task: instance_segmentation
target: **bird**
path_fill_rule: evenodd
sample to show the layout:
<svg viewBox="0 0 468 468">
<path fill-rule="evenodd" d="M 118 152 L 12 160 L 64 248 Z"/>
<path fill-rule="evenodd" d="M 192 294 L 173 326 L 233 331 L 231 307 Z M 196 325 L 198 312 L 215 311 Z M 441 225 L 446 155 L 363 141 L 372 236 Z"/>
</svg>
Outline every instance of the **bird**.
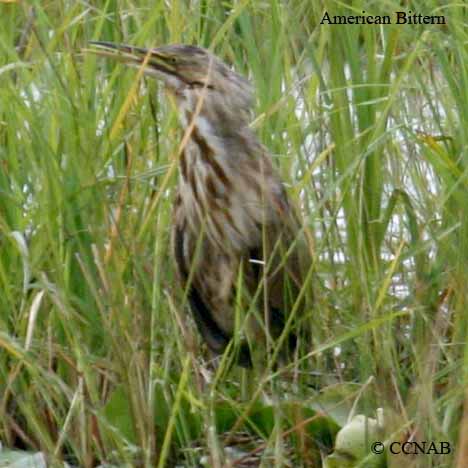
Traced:
<svg viewBox="0 0 468 468">
<path fill-rule="evenodd" d="M 171 242 L 179 283 L 186 296 L 195 324 L 212 355 L 220 357 L 233 342 L 235 361 L 242 367 L 252 367 L 253 356 L 258 348 L 268 348 L 268 342 L 278 346 L 278 356 L 290 356 L 296 351 L 298 339 L 297 329 L 303 309 L 302 290 L 306 273 L 311 264 L 310 245 L 297 212 L 290 200 L 282 180 L 274 166 L 271 154 L 260 142 L 250 126 L 253 113 L 253 88 L 248 80 L 236 72 L 210 51 L 194 45 L 173 44 L 147 48 L 104 41 L 91 41 L 94 53 L 115 59 L 161 81 L 175 102 L 181 126 L 188 138 L 179 155 L 179 176 L 173 211 Z"/>
</svg>

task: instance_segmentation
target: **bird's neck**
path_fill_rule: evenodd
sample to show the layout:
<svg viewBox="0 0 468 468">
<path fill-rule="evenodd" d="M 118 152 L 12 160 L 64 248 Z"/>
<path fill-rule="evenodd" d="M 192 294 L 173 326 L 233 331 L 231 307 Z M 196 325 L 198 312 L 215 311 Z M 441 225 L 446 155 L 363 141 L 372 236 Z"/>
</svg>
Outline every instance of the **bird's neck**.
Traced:
<svg viewBox="0 0 468 468">
<path fill-rule="evenodd" d="M 228 138 L 236 135 L 244 128 L 248 126 L 249 113 L 228 100 L 222 98 L 219 93 L 213 91 L 207 92 L 207 89 L 203 89 L 189 90 L 185 89 L 176 96 L 179 118 L 183 128 L 190 131 L 190 127 L 198 127 L 200 132 L 204 134 L 206 138 L 214 137 L 219 138 Z"/>
<path fill-rule="evenodd" d="M 210 240 L 220 248 L 239 248 L 244 242 L 237 225 L 246 223 L 238 219 L 236 206 L 240 197 L 238 192 L 244 190 L 235 182 L 240 179 L 237 175 L 240 165 L 236 159 L 243 157 L 233 147 L 235 138 L 223 127 L 223 123 L 214 122 L 203 110 L 197 114 L 186 110 L 181 116 L 181 122 L 184 129 L 184 136 L 185 144 L 180 157 L 179 186 L 179 193 L 186 218 L 193 231 L 200 233 L 204 231 Z M 231 242 L 226 244 L 227 233 Z"/>
<path fill-rule="evenodd" d="M 282 192 L 282 188 L 274 173 L 271 163 L 264 149 L 247 127 L 237 128 L 235 135 L 216 125 L 201 112 L 199 115 L 189 116 L 186 122 L 182 122 L 186 132 L 186 143 L 180 156 L 179 193 L 183 212 L 192 231 L 198 234 L 204 232 L 216 248 L 229 252 L 246 250 L 254 238 L 261 238 L 261 225 L 272 217 L 273 209 L 269 200 Z"/>
<path fill-rule="evenodd" d="M 190 189 L 196 193 L 212 186 L 211 181 L 218 187 L 217 193 L 221 192 L 231 185 L 229 173 L 232 173 L 233 156 L 230 150 L 232 146 L 228 143 L 232 138 L 222 127 L 216 124 L 204 113 L 195 114 L 186 110 L 185 116 L 181 118 L 184 131 L 184 138 L 186 142 L 180 161 L 181 175 L 181 186 L 190 185 Z"/>
</svg>

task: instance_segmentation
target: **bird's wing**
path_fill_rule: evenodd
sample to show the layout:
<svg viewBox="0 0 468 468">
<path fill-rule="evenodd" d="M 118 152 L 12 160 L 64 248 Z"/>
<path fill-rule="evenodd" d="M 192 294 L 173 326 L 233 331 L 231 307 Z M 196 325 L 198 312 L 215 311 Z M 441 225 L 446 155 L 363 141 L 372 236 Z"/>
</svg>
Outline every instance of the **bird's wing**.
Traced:
<svg viewBox="0 0 468 468">
<path fill-rule="evenodd" d="M 288 316 L 292 309 L 301 287 L 302 278 L 301 263 L 299 259 L 300 252 L 305 246 L 294 237 L 298 233 L 286 224 L 275 222 L 276 223 L 265 224 L 263 228 L 262 239 L 257 245 L 253 245 L 247 254 L 248 260 L 248 267 L 244 268 L 243 277 L 252 297 L 256 296 L 258 300 L 258 308 L 264 311 L 266 305 L 269 315 L 271 331 L 274 337 L 281 333 Z"/>
<path fill-rule="evenodd" d="M 172 235 L 172 241 L 179 279 L 186 294 L 194 320 L 200 333 L 208 346 L 214 353 L 221 354 L 230 342 L 234 329 L 234 315 L 232 302 L 234 282 L 238 271 L 238 262 L 232 257 L 218 255 L 213 247 L 209 245 L 209 240 L 205 237 L 197 239 L 188 227 L 182 211 L 175 214 L 175 222 Z M 251 367 L 252 363 L 250 353 L 247 344 L 243 343 L 237 351 L 237 363 L 244 367 Z"/>
</svg>

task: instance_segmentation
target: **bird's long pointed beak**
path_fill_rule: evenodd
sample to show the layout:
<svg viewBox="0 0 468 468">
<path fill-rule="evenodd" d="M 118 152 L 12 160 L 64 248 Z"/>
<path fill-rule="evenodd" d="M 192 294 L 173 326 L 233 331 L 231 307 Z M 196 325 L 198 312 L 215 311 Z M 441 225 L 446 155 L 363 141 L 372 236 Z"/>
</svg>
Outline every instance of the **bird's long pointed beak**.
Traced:
<svg viewBox="0 0 468 468">
<path fill-rule="evenodd" d="M 169 61 L 169 57 L 156 48 L 150 49 L 123 44 L 119 44 L 106 41 L 90 41 L 89 43 L 93 48 L 84 50 L 100 56 L 108 57 L 133 67 L 139 67 L 144 66 L 148 71 L 155 70 L 165 73 L 174 74 L 175 70 Z"/>
</svg>

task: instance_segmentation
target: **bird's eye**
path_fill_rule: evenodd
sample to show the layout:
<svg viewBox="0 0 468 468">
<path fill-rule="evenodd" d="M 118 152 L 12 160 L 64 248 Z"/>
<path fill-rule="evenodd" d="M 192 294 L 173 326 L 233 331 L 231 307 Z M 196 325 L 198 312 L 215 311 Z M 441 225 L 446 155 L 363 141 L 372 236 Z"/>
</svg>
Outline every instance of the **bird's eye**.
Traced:
<svg viewBox="0 0 468 468">
<path fill-rule="evenodd" d="M 171 57 L 170 56 L 169 61 L 171 64 L 176 64 L 177 62 L 177 61 L 176 57 Z"/>
<path fill-rule="evenodd" d="M 206 88 L 211 90 L 215 88 L 210 84 L 207 84 L 200 81 L 193 81 L 189 83 L 188 84 L 191 89 L 198 87 L 199 88 Z"/>
</svg>

